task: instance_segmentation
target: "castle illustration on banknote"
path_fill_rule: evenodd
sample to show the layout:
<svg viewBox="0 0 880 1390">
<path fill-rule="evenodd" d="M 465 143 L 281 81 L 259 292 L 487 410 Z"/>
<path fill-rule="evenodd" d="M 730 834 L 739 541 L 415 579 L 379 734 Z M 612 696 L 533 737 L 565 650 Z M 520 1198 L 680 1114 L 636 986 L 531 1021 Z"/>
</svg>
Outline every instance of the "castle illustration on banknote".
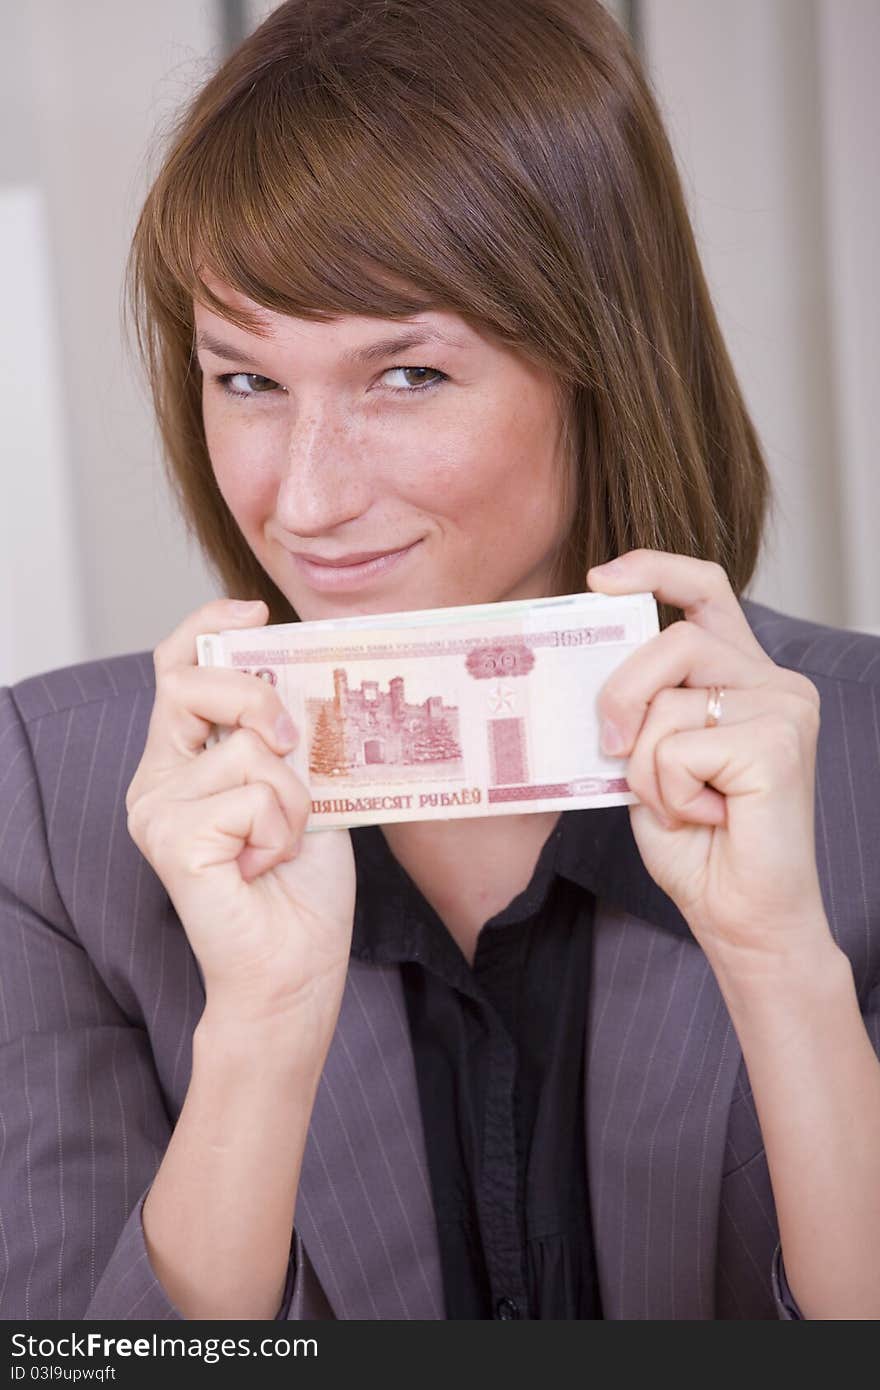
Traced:
<svg viewBox="0 0 880 1390">
<path fill-rule="evenodd" d="M 442 767 L 452 776 L 464 770 L 463 756 L 458 737 L 459 712 L 457 706 L 445 704 L 442 695 L 432 694 L 418 704 L 407 700 L 403 675 L 390 676 L 383 689 L 379 680 L 362 680 L 358 688 L 350 688 L 347 669 L 333 669 L 333 695 L 327 698 L 309 697 L 307 702 L 310 784 L 320 787 L 341 776 L 351 776 L 359 769 L 414 768 L 423 776 L 429 763 L 435 773 Z"/>
</svg>

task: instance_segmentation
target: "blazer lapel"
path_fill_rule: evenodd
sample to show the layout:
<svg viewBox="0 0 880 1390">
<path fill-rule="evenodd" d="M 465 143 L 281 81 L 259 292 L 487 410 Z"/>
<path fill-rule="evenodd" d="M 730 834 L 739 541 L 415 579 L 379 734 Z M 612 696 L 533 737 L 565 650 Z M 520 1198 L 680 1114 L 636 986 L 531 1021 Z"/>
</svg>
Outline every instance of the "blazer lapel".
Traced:
<svg viewBox="0 0 880 1390">
<path fill-rule="evenodd" d="M 715 1315 L 715 1255 L 721 1179 L 730 1105 L 742 1054 L 723 999 L 705 955 L 689 931 L 671 931 L 599 899 L 595 912 L 593 970 L 587 1029 L 587 1155 L 597 1263 L 605 1319 L 712 1319 Z"/>
<path fill-rule="evenodd" d="M 445 1315 L 441 1265 L 422 1126 L 415 1068 L 398 967 L 370 965 L 352 958 L 337 1024 L 316 1096 L 302 1168 L 294 1224 L 335 1316 L 346 1319 L 444 1319 Z"/>
</svg>

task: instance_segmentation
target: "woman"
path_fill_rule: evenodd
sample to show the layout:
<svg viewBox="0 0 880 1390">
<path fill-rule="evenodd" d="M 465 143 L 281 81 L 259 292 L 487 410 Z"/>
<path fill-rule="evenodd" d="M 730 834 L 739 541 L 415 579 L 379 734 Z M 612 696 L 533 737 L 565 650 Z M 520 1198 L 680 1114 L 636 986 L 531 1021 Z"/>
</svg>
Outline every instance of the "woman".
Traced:
<svg viewBox="0 0 880 1390">
<path fill-rule="evenodd" d="M 758 561 L 769 479 L 708 299 L 669 146 L 628 42 L 600 5 L 582 0 L 447 0 L 434 4 L 293 0 L 279 7 L 205 86 L 183 115 L 135 231 L 132 294 L 170 472 L 183 512 L 229 595 L 187 616 L 155 650 L 51 673 L 1 692 L 6 801 L 0 852 L 4 998 L 3 1316 L 32 1318 L 589 1317 L 875 1317 L 880 1315 L 880 907 L 876 640 L 786 617 L 741 598 Z M 303 836 L 310 798 L 285 758 L 298 739 L 272 690 L 240 672 L 196 667 L 195 634 L 221 628 L 574 592 L 655 592 L 662 631 L 617 669 L 600 696 L 609 752 L 624 759 L 636 807 L 371 827 Z M 237 731 L 206 751 L 212 722 Z"/>
</svg>

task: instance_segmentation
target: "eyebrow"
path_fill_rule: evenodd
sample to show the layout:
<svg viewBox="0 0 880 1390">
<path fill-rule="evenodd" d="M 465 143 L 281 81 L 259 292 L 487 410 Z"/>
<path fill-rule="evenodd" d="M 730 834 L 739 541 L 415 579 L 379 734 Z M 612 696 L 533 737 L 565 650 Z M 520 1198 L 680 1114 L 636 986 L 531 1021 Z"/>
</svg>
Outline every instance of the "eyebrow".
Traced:
<svg viewBox="0 0 880 1390">
<path fill-rule="evenodd" d="M 426 328 L 384 338 L 360 348 L 347 350 L 341 354 L 341 361 L 345 364 L 368 364 L 395 354 L 431 343 L 439 343 L 458 348 L 465 346 L 445 336 L 439 330 Z M 234 362 L 248 368 L 259 368 L 258 364 L 237 348 L 218 339 L 204 330 L 196 336 L 196 347 L 228 362 Z"/>
</svg>

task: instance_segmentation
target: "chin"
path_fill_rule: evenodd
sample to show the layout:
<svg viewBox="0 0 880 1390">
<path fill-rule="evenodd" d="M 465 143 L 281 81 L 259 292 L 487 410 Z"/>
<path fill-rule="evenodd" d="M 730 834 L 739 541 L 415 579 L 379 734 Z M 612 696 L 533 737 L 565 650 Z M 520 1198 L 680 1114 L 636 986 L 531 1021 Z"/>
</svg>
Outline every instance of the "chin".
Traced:
<svg viewBox="0 0 880 1390">
<path fill-rule="evenodd" d="M 438 584 L 433 585 L 411 584 L 368 591 L 333 594 L 317 594 L 307 591 L 300 598 L 292 593 L 286 595 L 302 621 L 328 620 L 388 613 L 398 613 L 494 602 L 496 596 L 482 588 L 471 594 L 462 592 L 459 586 Z"/>
<path fill-rule="evenodd" d="M 447 602 L 421 600 L 413 594 L 412 590 L 403 589 L 397 592 L 391 592 L 380 595 L 356 594 L 329 596 L 306 595 L 300 604 L 291 598 L 292 605 L 302 621 L 330 620 L 390 613 L 407 612 L 436 607 L 447 606 Z"/>
</svg>

